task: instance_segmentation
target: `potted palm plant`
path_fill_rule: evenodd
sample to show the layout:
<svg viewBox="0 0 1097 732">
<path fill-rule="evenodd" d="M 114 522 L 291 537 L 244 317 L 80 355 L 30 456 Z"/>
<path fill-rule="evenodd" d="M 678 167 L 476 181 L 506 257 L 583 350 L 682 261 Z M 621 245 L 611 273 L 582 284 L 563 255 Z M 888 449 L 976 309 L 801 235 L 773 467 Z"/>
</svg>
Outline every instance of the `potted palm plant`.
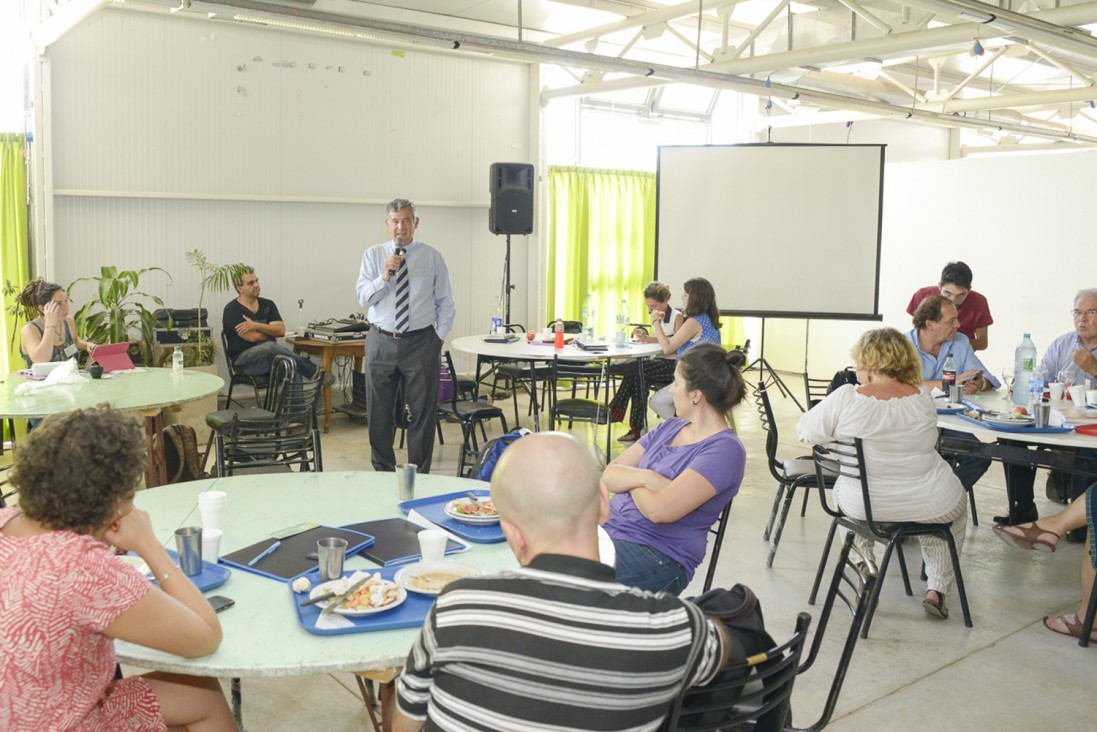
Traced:
<svg viewBox="0 0 1097 732">
<path fill-rule="evenodd" d="M 167 277 L 169 286 L 173 283 L 170 274 L 159 266 L 137 270 L 120 270 L 114 266 L 102 266 L 98 277 L 83 277 L 72 282 L 66 289 L 66 294 L 72 299 L 73 289 L 83 282 L 95 282 L 95 292 L 74 315 L 77 329 L 85 340 L 98 344 L 117 343 L 129 341 L 131 345 L 131 358 L 137 363 L 149 364 L 157 322 L 145 303 L 150 301 L 163 308 L 164 304 L 162 298 L 138 290 L 142 276 L 151 272 L 157 272 Z M 139 340 L 133 340 L 135 332 Z"/>
<path fill-rule="evenodd" d="M 198 307 L 200 314 L 204 305 L 206 292 L 224 292 L 233 290 L 234 282 L 243 277 L 248 266 L 242 263 L 220 264 L 211 263 L 201 250 L 195 249 L 185 254 L 188 263 L 197 270 L 201 277 Z M 194 356 L 188 360 L 185 347 L 185 363 L 190 360 L 199 365 L 214 363 L 217 351 L 216 344 L 209 340 L 203 340 L 202 329 L 197 329 L 192 339 L 195 343 Z"/>
</svg>

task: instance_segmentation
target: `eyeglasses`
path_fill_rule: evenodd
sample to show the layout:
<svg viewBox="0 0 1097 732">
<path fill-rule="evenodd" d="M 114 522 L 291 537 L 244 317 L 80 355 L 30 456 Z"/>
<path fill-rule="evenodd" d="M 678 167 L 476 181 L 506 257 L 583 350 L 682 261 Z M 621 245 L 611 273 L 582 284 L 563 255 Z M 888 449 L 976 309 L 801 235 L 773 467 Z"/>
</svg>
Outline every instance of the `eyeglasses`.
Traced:
<svg viewBox="0 0 1097 732">
<path fill-rule="evenodd" d="M 1076 320 L 1082 317 L 1089 319 L 1097 318 L 1097 309 L 1088 309 L 1084 311 L 1075 309 L 1071 311 L 1072 318 Z"/>
</svg>

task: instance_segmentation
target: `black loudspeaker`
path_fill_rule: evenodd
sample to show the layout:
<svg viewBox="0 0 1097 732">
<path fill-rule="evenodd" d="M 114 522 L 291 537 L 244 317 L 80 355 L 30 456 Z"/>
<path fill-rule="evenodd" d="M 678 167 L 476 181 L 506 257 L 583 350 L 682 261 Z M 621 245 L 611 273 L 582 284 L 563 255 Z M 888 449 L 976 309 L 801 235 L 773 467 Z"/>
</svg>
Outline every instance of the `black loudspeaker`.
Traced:
<svg viewBox="0 0 1097 732">
<path fill-rule="evenodd" d="M 532 164 L 516 163 L 495 163 L 490 166 L 489 183 L 491 198 L 489 214 L 489 231 L 494 234 L 523 235 L 531 234 L 533 230 L 533 200 L 534 168 Z"/>
</svg>

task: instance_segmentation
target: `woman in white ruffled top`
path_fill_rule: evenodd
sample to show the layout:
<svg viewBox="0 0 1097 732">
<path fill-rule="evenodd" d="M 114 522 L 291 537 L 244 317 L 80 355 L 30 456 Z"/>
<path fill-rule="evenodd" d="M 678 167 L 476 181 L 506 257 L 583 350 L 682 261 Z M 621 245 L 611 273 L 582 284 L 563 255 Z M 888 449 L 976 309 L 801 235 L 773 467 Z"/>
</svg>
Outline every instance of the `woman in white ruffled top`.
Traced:
<svg viewBox="0 0 1097 732">
<path fill-rule="evenodd" d="M 801 418 L 796 429 L 801 440 L 812 443 L 861 437 L 874 521 L 908 521 L 950 524 L 958 553 L 962 550 L 967 524 L 967 503 L 961 483 L 936 450 L 938 432 L 935 404 L 922 383 L 920 359 L 909 339 L 895 329 L 885 328 L 865 332 L 851 351 L 860 385 L 842 385 Z M 950 592 L 955 579 L 946 542 L 936 537 L 920 537 L 928 580 L 923 606 L 929 615 L 947 619 L 946 593 Z M 865 519 L 860 483 L 852 478 L 839 478 L 835 487 L 837 503 L 847 517 Z M 871 542 L 858 539 L 859 546 L 871 552 Z"/>
</svg>

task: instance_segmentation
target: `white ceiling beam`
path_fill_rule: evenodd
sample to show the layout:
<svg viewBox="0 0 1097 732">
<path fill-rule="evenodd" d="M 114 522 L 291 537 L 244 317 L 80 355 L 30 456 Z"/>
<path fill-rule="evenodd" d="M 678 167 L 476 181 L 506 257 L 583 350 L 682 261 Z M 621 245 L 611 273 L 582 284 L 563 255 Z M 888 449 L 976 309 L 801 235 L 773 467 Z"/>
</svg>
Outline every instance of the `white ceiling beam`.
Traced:
<svg viewBox="0 0 1097 732">
<path fill-rule="evenodd" d="M 1097 101 L 1097 87 L 1082 87 L 1081 88 L 1005 94 L 991 96 L 949 100 L 945 102 L 929 102 L 917 106 L 923 109 L 940 111 L 947 114 L 963 112 L 1043 106 L 1073 102 L 1078 103 L 1082 102 Z"/>
<path fill-rule="evenodd" d="M 623 30 L 666 22 L 695 14 L 698 7 L 696 0 L 688 0 L 675 5 L 668 6 L 664 9 L 641 13 L 621 20 L 558 37 L 545 41 L 544 45 L 556 48 L 598 37 Z M 710 11 L 737 4 L 743 0 L 705 0 L 704 11 Z"/>
<path fill-rule="evenodd" d="M 880 19 L 854 0 L 839 0 L 837 1 L 882 33 L 887 35 L 893 32 L 893 28 L 889 25 Z"/>
<path fill-rule="evenodd" d="M 739 58 L 751 45 L 756 39 L 777 17 L 783 13 L 789 4 L 790 0 L 779 0 L 775 6 L 766 17 L 754 28 L 743 42 L 734 51 L 729 54 L 728 60 Z"/>
</svg>

